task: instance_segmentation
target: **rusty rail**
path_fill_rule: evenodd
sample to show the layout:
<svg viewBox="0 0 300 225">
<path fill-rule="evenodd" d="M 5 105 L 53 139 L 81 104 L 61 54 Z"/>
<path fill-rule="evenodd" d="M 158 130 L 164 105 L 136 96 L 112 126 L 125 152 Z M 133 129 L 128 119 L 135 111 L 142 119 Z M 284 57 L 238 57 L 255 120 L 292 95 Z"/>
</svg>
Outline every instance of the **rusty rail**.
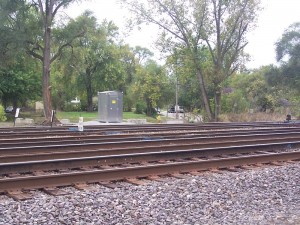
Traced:
<svg viewBox="0 0 300 225">
<path fill-rule="evenodd" d="M 228 142 L 229 146 L 231 143 L 229 142 L 240 141 L 246 142 L 247 139 L 250 143 L 257 139 L 257 143 L 261 143 L 265 140 L 275 140 L 277 139 L 283 141 L 297 141 L 300 137 L 300 133 L 292 132 L 290 133 L 278 133 L 250 135 L 223 136 L 211 137 L 203 137 L 199 136 L 193 137 L 177 137 L 161 138 L 157 137 L 153 138 L 144 137 L 139 139 L 131 140 L 131 139 L 124 141 L 124 139 L 115 139 L 114 138 L 115 142 L 106 142 L 103 140 L 81 143 L 74 143 L 68 144 L 64 143 L 58 144 L 53 144 L 32 146 L 32 145 L 19 147 L 21 146 L 16 147 L 13 145 L 6 146 L 0 148 L 0 163 L 1 161 L 1 156 L 6 157 L 6 155 L 25 154 L 27 155 L 32 154 L 37 154 L 49 152 L 53 153 L 57 152 L 74 151 L 81 151 L 101 149 L 125 148 L 132 147 L 132 148 L 140 146 L 142 147 L 153 146 L 177 145 L 202 143 L 204 145 L 208 145 L 213 142 L 217 146 L 221 145 L 217 143 L 224 143 Z"/>
<path fill-rule="evenodd" d="M 205 148 L 182 150 L 169 150 L 161 151 L 157 149 L 153 149 L 153 151 L 149 151 L 133 152 L 125 154 L 115 154 L 121 152 L 117 151 L 112 151 L 110 155 L 88 157 L 72 158 L 68 158 L 48 160 L 37 161 L 2 163 L 0 163 L 0 174 L 19 173 L 38 171 L 56 170 L 63 169 L 71 169 L 83 167 L 88 167 L 110 165 L 132 163 L 148 162 L 162 160 L 171 160 L 202 157 L 207 157 L 221 155 L 228 155 L 240 153 L 250 153 L 262 151 L 280 149 L 288 147 L 291 148 L 291 147 L 295 148 L 300 146 L 300 141 L 296 142 L 274 143 L 263 144 L 243 145 L 224 147 Z"/>
<path fill-rule="evenodd" d="M 223 159 L 216 159 L 200 161 L 180 162 L 143 166 L 139 166 L 123 168 L 103 169 L 104 170 L 85 171 L 68 173 L 37 176 L 33 176 L 12 178 L 8 178 L 0 179 L 0 192 L 5 193 L 5 192 L 20 189 L 27 189 L 60 186 L 66 186 L 78 183 L 87 182 L 95 182 L 106 181 L 121 180 L 128 178 L 146 177 L 152 175 L 161 175 L 173 173 L 181 173 L 186 172 L 206 170 L 214 168 L 223 168 L 258 163 L 269 163 L 273 161 L 279 161 L 300 160 L 300 151 L 296 152 L 282 153 L 248 156 L 227 158 Z"/>
<path fill-rule="evenodd" d="M 249 145 L 258 146 L 258 144 L 267 146 L 267 144 L 283 144 L 282 146 L 288 145 L 296 147 L 300 145 L 300 137 L 287 137 L 275 138 L 272 136 L 267 138 L 259 139 L 252 138 L 252 140 L 243 139 L 227 140 L 226 138 L 222 139 L 214 139 L 210 141 L 206 141 L 202 139 L 194 139 L 182 141 L 178 140 L 174 141 L 167 140 L 163 141 L 139 142 L 103 143 L 96 149 L 90 149 L 89 146 L 84 146 L 77 150 L 53 149 L 47 152 L 43 150 L 42 152 L 37 151 L 31 152 L 29 148 L 24 153 L 16 154 L 13 149 L 10 149 L 10 155 L 4 154 L 0 155 L 0 163 L 4 163 L 30 161 L 52 160 L 57 159 L 88 157 L 93 157 L 109 155 L 136 154 L 154 152 L 176 151 L 198 149 L 209 149 L 234 146 Z"/>
</svg>

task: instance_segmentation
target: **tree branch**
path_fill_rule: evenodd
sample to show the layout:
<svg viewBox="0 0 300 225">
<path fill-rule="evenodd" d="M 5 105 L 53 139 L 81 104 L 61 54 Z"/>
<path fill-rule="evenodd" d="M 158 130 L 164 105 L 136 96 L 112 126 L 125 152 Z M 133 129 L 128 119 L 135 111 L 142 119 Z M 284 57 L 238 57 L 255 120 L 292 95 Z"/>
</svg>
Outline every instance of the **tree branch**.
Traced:
<svg viewBox="0 0 300 225">
<path fill-rule="evenodd" d="M 58 4 L 54 10 L 52 16 L 53 14 L 53 18 L 54 18 L 60 8 L 65 5 L 73 1 L 71 0 L 67 0 L 69 1 L 63 1 L 59 4 Z"/>
<path fill-rule="evenodd" d="M 46 16 L 44 11 L 43 4 L 41 0 L 38 0 L 38 4 L 42 18 L 44 22 L 45 25 L 46 23 Z"/>
<path fill-rule="evenodd" d="M 188 40 L 189 40 L 187 36 L 188 31 L 187 30 L 182 23 L 182 22 L 178 13 L 178 12 L 174 6 L 174 4 L 172 8 L 175 14 L 174 16 L 170 10 L 169 10 L 167 6 L 162 3 L 158 0 L 155 1 L 167 12 L 167 13 L 175 24 L 178 29 L 182 35 L 183 37 L 182 41 L 183 39 L 187 44 L 189 43 Z"/>
<path fill-rule="evenodd" d="M 72 38 L 71 40 L 64 44 L 60 46 L 56 54 L 51 58 L 50 63 L 50 64 L 58 58 L 62 53 L 62 51 L 65 47 L 70 46 L 71 46 L 71 44 L 73 41 L 74 40 L 79 37 L 82 37 L 85 33 L 86 31 L 85 30 L 83 31 Z"/>
<path fill-rule="evenodd" d="M 146 12 L 145 13 L 141 7 L 139 10 L 138 5 L 128 3 L 131 7 L 131 11 L 136 14 L 142 18 L 146 19 L 149 22 L 157 25 L 163 29 L 166 30 L 173 35 L 183 41 L 185 41 L 183 37 L 179 36 L 175 31 L 173 31 L 169 28 L 161 23 L 157 20 L 152 17 Z"/>
<path fill-rule="evenodd" d="M 43 63 L 43 56 L 42 56 L 38 54 L 33 50 L 28 49 L 26 50 L 27 54 L 28 54 L 32 56 L 37 59 L 41 60 Z"/>
</svg>

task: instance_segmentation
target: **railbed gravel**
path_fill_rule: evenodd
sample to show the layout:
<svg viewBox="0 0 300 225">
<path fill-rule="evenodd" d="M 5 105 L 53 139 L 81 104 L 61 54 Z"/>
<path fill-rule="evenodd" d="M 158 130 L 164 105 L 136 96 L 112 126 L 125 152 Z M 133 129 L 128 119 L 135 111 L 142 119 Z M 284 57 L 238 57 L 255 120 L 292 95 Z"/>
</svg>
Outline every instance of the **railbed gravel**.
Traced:
<svg viewBox="0 0 300 225">
<path fill-rule="evenodd" d="M 4 195 L 0 195 L 0 225 L 16 224 L 43 225 L 54 225 L 63 224 L 74 225 L 93 224 L 142 225 L 147 224 L 151 225 L 166 224 L 210 224 L 214 225 L 223 224 L 267 225 L 272 224 L 279 225 L 300 224 L 300 161 L 282 166 L 269 166 L 236 172 L 223 171 L 219 173 L 206 172 L 198 176 L 186 175 L 184 179 L 180 179 L 169 177 L 162 178 L 162 182 L 154 181 L 149 181 L 144 185 L 137 186 L 127 183 L 119 183 L 120 187 L 112 189 L 96 184 L 90 185 L 88 190 L 80 191 L 71 187 L 64 188 L 65 191 L 72 192 L 72 194 L 61 196 L 51 196 L 39 191 L 34 191 L 32 199 L 17 202 Z"/>
</svg>

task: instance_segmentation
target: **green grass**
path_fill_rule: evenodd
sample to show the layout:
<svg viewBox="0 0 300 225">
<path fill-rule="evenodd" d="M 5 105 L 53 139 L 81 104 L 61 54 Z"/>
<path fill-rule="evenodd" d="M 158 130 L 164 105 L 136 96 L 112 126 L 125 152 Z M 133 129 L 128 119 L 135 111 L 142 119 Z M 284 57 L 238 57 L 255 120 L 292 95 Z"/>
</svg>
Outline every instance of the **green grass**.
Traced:
<svg viewBox="0 0 300 225">
<path fill-rule="evenodd" d="M 64 119 L 69 119 L 71 123 L 76 123 L 79 121 L 79 117 L 82 116 L 85 122 L 90 121 L 97 121 L 98 117 L 98 112 L 67 112 L 57 111 L 56 116 L 59 120 Z M 134 119 L 145 119 L 150 123 L 155 123 L 159 122 L 154 118 L 152 117 L 148 117 L 144 114 L 136 114 L 132 112 L 123 112 L 123 120 Z M 30 118 L 34 119 L 35 123 L 39 123 L 38 124 L 43 122 L 45 118 L 44 117 L 41 113 L 27 112 L 21 112 L 19 118 Z M 13 122 L 14 116 L 13 114 L 7 114 L 8 118 L 9 117 L 7 121 L 3 122 L 0 123 L 0 127 L 13 126 Z M 165 120 L 164 116 L 161 120 Z"/>
<path fill-rule="evenodd" d="M 57 114 L 56 115 L 59 120 L 62 119 L 68 119 L 72 122 L 78 122 L 80 116 L 84 118 L 82 119 L 85 121 L 90 121 L 97 120 L 98 116 L 98 112 L 57 112 Z M 147 117 L 146 115 L 142 114 L 136 114 L 132 112 L 123 112 L 123 118 L 124 120 L 131 119 L 146 119 L 148 123 L 149 122 L 153 122 L 157 120 L 151 117 Z"/>
<path fill-rule="evenodd" d="M 59 120 L 62 119 L 68 119 L 72 122 L 78 122 L 79 118 L 79 117 L 83 117 L 85 122 L 86 121 L 96 120 L 98 116 L 98 113 L 96 112 L 65 112 L 59 111 L 61 112 L 57 112 L 56 115 Z"/>
</svg>

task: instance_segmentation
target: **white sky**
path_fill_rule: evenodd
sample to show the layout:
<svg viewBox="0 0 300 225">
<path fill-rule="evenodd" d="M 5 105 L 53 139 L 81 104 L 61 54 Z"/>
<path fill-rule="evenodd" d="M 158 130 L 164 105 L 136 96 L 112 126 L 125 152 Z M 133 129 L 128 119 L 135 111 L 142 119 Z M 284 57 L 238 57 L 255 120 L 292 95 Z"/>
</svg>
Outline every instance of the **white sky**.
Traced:
<svg viewBox="0 0 300 225">
<path fill-rule="evenodd" d="M 281 36 L 286 28 L 294 22 L 300 22 L 300 0 L 262 0 L 263 9 L 258 19 L 257 28 L 249 34 L 248 39 L 249 43 L 245 50 L 251 55 L 251 61 L 247 65 L 248 68 L 257 68 L 261 66 L 276 63 L 275 56 L 275 43 Z M 94 15 L 98 18 L 100 23 L 104 19 L 112 20 L 120 29 L 121 33 L 125 31 L 125 18 L 130 16 L 126 10 L 121 8 L 119 4 L 117 4 L 117 0 L 90 0 L 88 1 L 84 1 L 79 5 L 75 3 L 73 6 L 68 9 L 67 13 L 73 17 L 80 15 L 84 10 L 89 9 L 94 12 Z M 124 42 L 128 43 L 133 47 L 137 45 L 144 47 L 146 47 L 155 53 L 155 51 L 153 43 L 156 37 L 154 27 L 146 27 L 141 30 L 135 30 L 133 34 L 126 37 Z"/>
</svg>

